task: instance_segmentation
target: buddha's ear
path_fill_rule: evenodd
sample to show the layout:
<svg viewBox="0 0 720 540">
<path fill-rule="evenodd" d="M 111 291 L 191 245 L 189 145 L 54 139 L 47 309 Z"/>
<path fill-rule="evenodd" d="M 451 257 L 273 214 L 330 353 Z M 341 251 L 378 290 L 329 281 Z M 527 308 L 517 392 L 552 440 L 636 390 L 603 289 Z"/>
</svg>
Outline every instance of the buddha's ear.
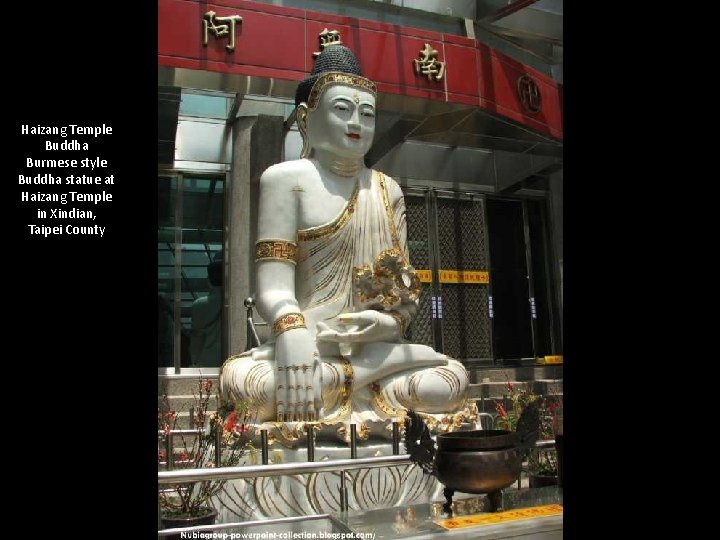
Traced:
<svg viewBox="0 0 720 540">
<path fill-rule="evenodd" d="M 300 158 L 307 158 L 310 153 L 310 146 L 307 131 L 307 120 L 308 108 L 306 102 L 302 102 L 297 106 L 296 115 L 296 119 L 303 143 Z"/>
</svg>

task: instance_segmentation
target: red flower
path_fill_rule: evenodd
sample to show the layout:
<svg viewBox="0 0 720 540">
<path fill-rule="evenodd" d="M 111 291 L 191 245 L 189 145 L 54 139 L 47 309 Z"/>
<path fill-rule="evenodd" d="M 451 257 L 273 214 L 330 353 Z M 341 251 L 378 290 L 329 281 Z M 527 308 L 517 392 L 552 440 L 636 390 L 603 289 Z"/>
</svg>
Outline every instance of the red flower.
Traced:
<svg viewBox="0 0 720 540">
<path fill-rule="evenodd" d="M 508 391 L 512 392 L 514 387 L 514 386 L 511 382 L 507 382 L 506 386 L 507 386 Z"/>
<path fill-rule="evenodd" d="M 233 431 L 238 434 L 244 433 L 248 431 L 249 427 L 244 423 L 243 424 L 234 426 Z"/>
<path fill-rule="evenodd" d="M 228 416 L 225 422 L 224 426 L 224 430 L 227 431 L 232 431 L 237 423 L 237 420 L 238 414 L 236 411 L 232 411 Z"/>
<path fill-rule="evenodd" d="M 218 404 L 218 411 L 209 410 L 215 406 L 212 393 L 216 388 L 215 381 L 205 378 L 199 378 L 194 381 L 193 403 L 183 410 L 182 418 L 172 408 L 167 396 L 163 396 L 162 402 L 158 402 L 158 441 L 157 454 L 159 463 L 173 463 L 179 468 L 213 468 L 240 465 L 250 444 L 246 435 L 253 419 L 247 402 L 239 401 L 235 404 L 236 411 L 231 410 L 224 404 Z M 217 494 L 224 485 L 224 481 L 200 482 L 200 489 L 189 489 L 184 485 L 179 485 L 172 490 L 163 490 L 159 495 L 162 512 L 194 514 L 207 503 L 208 498 Z M 188 437 L 177 434 L 174 452 L 168 452 L 163 446 L 163 432 L 168 438 L 174 429 L 180 429 L 178 420 L 183 419 L 186 425 L 188 421 L 196 433 Z M 221 460 L 215 460 L 216 443 L 220 445 Z M 203 430 L 208 420 L 209 431 Z M 220 431 L 226 436 L 218 437 Z"/>
<path fill-rule="evenodd" d="M 498 413 L 501 417 L 508 417 L 507 412 L 505 408 L 502 403 L 497 402 L 495 406 Z"/>
</svg>

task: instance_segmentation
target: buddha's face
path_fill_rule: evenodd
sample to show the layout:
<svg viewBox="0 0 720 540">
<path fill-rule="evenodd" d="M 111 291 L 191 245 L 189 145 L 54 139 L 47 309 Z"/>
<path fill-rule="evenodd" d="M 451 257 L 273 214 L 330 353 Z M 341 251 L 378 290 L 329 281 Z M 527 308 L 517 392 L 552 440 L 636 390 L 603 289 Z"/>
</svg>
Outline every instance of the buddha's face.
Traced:
<svg viewBox="0 0 720 540">
<path fill-rule="evenodd" d="M 339 85 L 332 85 L 324 91 L 315 110 L 308 113 L 307 122 L 307 130 L 310 146 L 315 149 L 320 149 L 328 151 L 341 157 L 352 158 L 361 158 L 366 154 L 372 145 L 375 129 L 375 98 L 372 93 L 355 87 Z"/>
</svg>

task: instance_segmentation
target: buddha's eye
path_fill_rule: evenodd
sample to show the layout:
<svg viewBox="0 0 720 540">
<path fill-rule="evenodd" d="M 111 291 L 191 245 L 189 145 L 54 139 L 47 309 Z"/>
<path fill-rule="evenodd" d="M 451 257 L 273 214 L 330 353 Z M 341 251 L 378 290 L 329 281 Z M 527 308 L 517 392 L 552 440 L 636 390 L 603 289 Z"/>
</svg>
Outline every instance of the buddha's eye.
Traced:
<svg viewBox="0 0 720 540">
<path fill-rule="evenodd" d="M 374 110 L 373 110 L 369 108 L 365 108 L 361 110 L 361 115 L 367 117 L 371 118 L 376 116 L 375 115 Z"/>
<path fill-rule="evenodd" d="M 334 108 L 337 110 L 345 111 L 349 110 L 349 105 L 346 103 L 342 101 L 336 101 L 334 104 Z"/>
</svg>

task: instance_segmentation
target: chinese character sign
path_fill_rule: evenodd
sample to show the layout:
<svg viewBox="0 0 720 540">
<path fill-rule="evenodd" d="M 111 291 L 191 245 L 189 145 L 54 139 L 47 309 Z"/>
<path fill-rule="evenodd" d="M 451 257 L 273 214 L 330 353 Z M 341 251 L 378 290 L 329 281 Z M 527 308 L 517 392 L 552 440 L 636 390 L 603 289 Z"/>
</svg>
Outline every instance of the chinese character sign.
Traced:
<svg viewBox="0 0 720 540">
<path fill-rule="evenodd" d="M 533 114 L 538 113 L 541 109 L 541 93 L 535 81 L 530 76 L 524 75 L 518 79 L 517 85 L 517 89 L 520 100 L 521 103 L 526 112 Z"/>
<path fill-rule="evenodd" d="M 425 43 L 424 49 L 419 52 L 421 58 L 413 60 L 415 68 L 415 72 L 419 75 L 426 75 L 429 81 L 441 81 L 445 72 L 445 62 L 440 61 L 437 59 L 438 51 L 431 48 L 429 44 Z"/>
<path fill-rule="evenodd" d="M 331 45 L 338 45 L 342 44 L 340 33 L 338 30 L 329 30 L 326 28 L 318 35 L 320 46 L 321 51 L 314 52 L 313 55 L 315 57 L 319 56 L 322 50 Z"/>
<path fill-rule="evenodd" d="M 215 11 L 208 11 L 203 18 L 203 45 L 207 46 L 209 32 L 212 32 L 214 36 L 218 39 L 225 37 L 229 37 L 229 43 L 225 48 L 230 52 L 234 51 L 235 47 L 235 34 L 236 24 L 242 22 L 242 17 L 235 15 L 224 17 L 217 17 Z M 221 24 L 223 23 L 230 23 L 228 24 Z"/>
</svg>

